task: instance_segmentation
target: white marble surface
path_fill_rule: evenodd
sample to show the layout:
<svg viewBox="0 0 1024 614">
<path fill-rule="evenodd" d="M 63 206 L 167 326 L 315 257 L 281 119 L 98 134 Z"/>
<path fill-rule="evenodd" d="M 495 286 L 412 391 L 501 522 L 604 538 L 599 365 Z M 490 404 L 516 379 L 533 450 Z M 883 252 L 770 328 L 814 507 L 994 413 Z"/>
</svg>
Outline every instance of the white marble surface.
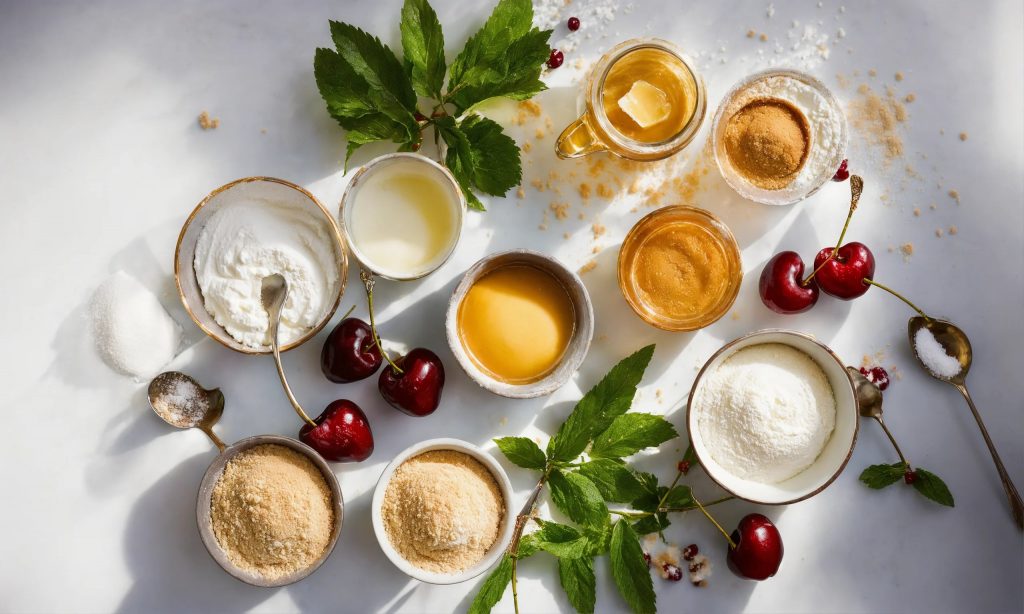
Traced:
<svg viewBox="0 0 1024 614">
<path fill-rule="evenodd" d="M 317 574 L 295 586 L 278 590 L 252 589 L 222 573 L 204 551 L 194 525 L 194 494 L 213 450 L 200 432 L 172 432 L 149 413 L 141 384 L 111 373 L 92 353 L 84 308 L 94 286 L 121 268 L 156 290 L 195 341 L 196 331 L 177 306 L 170 273 L 174 240 L 185 215 L 208 190 L 240 176 L 267 174 L 297 181 L 333 206 L 342 191 L 343 132 L 327 116 L 312 78 L 313 49 L 330 44 L 327 19 L 346 19 L 396 42 L 399 2 L 69 2 L 0 1 L 0 204 L 0 255 L 5 281 L 0 313 L 6 326 L 0 394 L 5 417 L 0 462 L 2 545 L 0 549 L 0 610 L 52 612 L 443 611 L 466 609 L 476 583 L 445 587 L 422 586 L 400 574 L 381 554 L 371 532 L 368 505 L 375 480 L 393 454 L 424 437 L 453 436 L 484 444 L 496 435 L 551 433 L 583 390 L 624 354 L 652 341 L 659 345 L 637 406 L 683 421 L 678 402 L 702 360 L 725 341 L 755 328 L 784 325 L 816 334 L 852 363 L 880 349 L 904 376 L 886 393 L 887 416 L 913 461 L 942 475 L 956 496 L 956 509 L 938 508 L 901 486 L 870 492 L 855 479 L 865 465 L 896 460 L 878 428 L 865 422 L 849 470 L 825 493 L 800 505 L 761 510 L 776 520 L 786 541 L 786 558 L 779 576 L 763 584 L 740 581 L 724 568 L 724 549 L 701 517 L 678 518 L 667 536 L 683 544 L 695 541 L 710 552 L 717 569 L 707 589 L 655 580 L 662 611 L 828 611 L 1011 612 L 1024 608 L 1021 534 L 1014 530 L 988 454 L 966 408 L 954 390 L 927 379 L 913 364 L 904 338 L 908 309 L 875 290 L 854 304 L 825 300 L 811 314 L 786 318 L 769 313 L 756 298 L 756 278 L 764 261 L 778 249 L 797 249 L 808 257 L 833 240 L 846 208 L 847 186 L 830 185 L 802 204 L 777 210 L 738 200 L 712 175 L 697 200 L 736 231 L 748 275 L 732 317 L 695 334 L 660 333 L 632 315 L 614 286 L 615 247 L 638 216 L 628 203 L 595 200 L 586 214 L 537 230 L 551 194 L 491 200 L 489 214 L 470 214 L 465 239 L 448 265 L 422 283 L 380 285 L 383 328 L 388 338 L 434 348 L 446 363 L 449 379 L 442 408 L 428 419 L 414 420 L 383 405 L 372 381 L 340 388 L 321 378 L 317 362 L 325 332 L 285 358 L 301 400 L 315 409 L 342 395 L 363 404 L 376 432 L 377 450 L 365 464 L 336 466 L 347 501 L 345 530 L 334 554 Z M 810 71 L 838 89 L 837 73 L 862 74 L 837 94 L 848 101 L 861 81 L 917 95 L 903 130 L 907 155 L 922 178 L 854 157 L 869 186 L 849 237 L 872 244 L 879 259 L 877 278 L 905 291 L 928 310 L 964 323 L 978 356 L 969 382 L 1012 476 L 1024 487 L 1022 348 L 1024 341 L 1024 174 L 1022 6 L 1020 2 L 848 2 L 778 2 L 772 18 L 765 2 L 637 2 L 570 54 L 566 66 L 630 35 L 652 34 L 675 41 L 700 58 L 713 106 L 728 86 L 745 73 L 770 64 L 797 64 L 788 35 L 809 25 L 829 37 L 830 58 L 816 58 Z M 445 346 L 442 323 L 447 297 L 461 272 L 485 253 L 520 246 L 549 251 L 575 267 L 590 259 L 590 220 L 597 214 L 608 230 L 596 269 L 584 277 L 595 301 L 598 340 L 577 378 L 551 398 L 516 402 L 496 398 L 470 385 Z M 173 364 L 224 390 L 229 401 L 219 431 L 228 441 L 259 433 L 294 433 L 298 425 L 280 392 L 270 359 L 245 358 L 204 339 Z M 522 566 L 521 596 L 526 611 L 567 611 L 552 560 L 539 555 Z M 437 2 L 451 54 L 489 10 L 486 2 Z M 573 90 L 557 88 L 540 98 L 557 125 L 571 119 Z M 681 450 L 675 441 L 640 462 L 668 479 Z M 600 611 L 624 609 L 603 563 L 598 569 Z M 717 512 L 731 526 L 753 506 L 731 501 Z M 219 130 L 200 132 L 195 117 L 204 108 L 222 120 Z M 529 474 L 507 465 L 521 497 L 531 484 Z M 916 246 L 908 261 L 886 248 L 906 241 Z M 570 66 L 552 76 L 555 87 L 576 79 Z M 699 474 L 691 483 L 707 498 L 716 490 Z M 935 238 L 936 227 L 960 229 L 956 237 Z M 745 37 L 748 28 L 770 35 L 767 43 Z M 366 313 L 358 291 L 343 299 Z M 945 194 L 958 189 L 959 207 Z M 555 164 L 545 153 L 534 164 Z M 534 149 L 548 151 L 550 135 Z"/>
</svg>

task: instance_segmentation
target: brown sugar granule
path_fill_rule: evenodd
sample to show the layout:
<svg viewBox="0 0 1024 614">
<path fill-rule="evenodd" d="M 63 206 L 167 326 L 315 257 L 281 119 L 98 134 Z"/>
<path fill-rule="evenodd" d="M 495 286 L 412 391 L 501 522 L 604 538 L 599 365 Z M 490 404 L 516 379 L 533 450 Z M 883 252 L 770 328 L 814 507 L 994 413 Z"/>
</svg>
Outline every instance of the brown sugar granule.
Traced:
<svg viewBox="0 0 1024 614">
<path fill-rule="evenodd" d="M 322 555 L 330 540 L 334 523 L 334 509 L 331 492 L 322 473 L 307 457 L 285 446 L 267 443 L 241 452 L 227 463 L 213 491 L 211 503 L 211 521 L 216 540 L 231 562 L 240 568 L 268 579 L 275 579 L 309 567 Z"/>
<path fill-rule="evenodd" d="M 873 77 L 877 76 L 877 71 L 874 69 L 869 69 L 868 71 L 868 75 L 871 77 Z"/>
<path fill-rule="evenodd" d="M 960 204 L 960 196 L 958 191 L 954 189 L 948 191 L 948 195 L 949 197 L 957 202 L 957 204 Z"/>
<path fill-rule="evenodd" d="M 768 37 L 767 34 L 763 33 L 761 35 L 760 33 L 759 40 L 762 42 L 766 42 L 768 41 Z"/>
<path fill-rule="evenodd" d="M 915 94 L 911 93 L 909 95 L 908 93 L 904 99 L 906 103 L 913 103 L 916 99 L 916 98 Z"/>
<path fill-rule="evenodd" d="M 961 141 L 965 141 L 969 138 L 967 132 L 962 132 L 960 133 L 959 134 L 959 138 Z"/>
<path fill-rule="evenodd" d="M 543 139 L 546 135 L 546 133 L 543 129 L 539 128 L 537 128 L 535 132 L 535 139 L 539 140 Z"/>
<path fill-rule="evenodd" d="M 899 71 L 897 71 L 894 76 L 895 80 L 899 82 L 903 81 L 904 77 L 903 73 Z"/>
<path fill-rule="evenodd" d="M 950 235 L 955 235 L 958 233 L 958 229 L 956 225 L 951 225 L 948 231 Z"/>
<path fill-rule="evenodd" d="M 757 34 L 755 30 L 751 29 L 749 29 L 746 34 L 747 39 L 748 38 L 754 38 Z"/>
<path fill-rule="evenodd" d="M 859 97 L 850 102 L 847 114 L 856 132 L 866 136 L 870 143 L 882 148 L 886 164 L 904 155 L 904 147 L 898 126 L 907 119 L 906 110 L 902 103 L 895 99 L 893 92 L 888 90 L 885 97 L 880 96 L 864 83 L 857 90 Z"/>
<path fill-rule="evenodd" d="M 918 218 L 921 214 L 921 210 L 919 207 L 915 207 L 913 211 L 913 215 Z"/>
<path fill-rule="evenodd" d="M 936 228 L 935 233 L 936 237 L 940 238 L 944 235 L 944 230 L 941 228 Z"/>
<path fill-rule="evenodd" d="M 466 569 L 480 561 L 496 541 L 505 513 L 505 503 L 493 474 L 481 463 L 467 454 L 452 450 L 432 450 L 413 457 L 400 465 L 389 481 L 381 508 L 381 516 L 389 541 L 403 558 L 418 568 L 438 573 L 453 574 Z"/>
<path fill-rule="evenodd" d="M 597 186 L 597 192 L 600 197 L 605 198 L 610 198 L 614 196 L 614 192 L 607 184 L 603 183 L 599 183 Z"/>
<path fill-rule="evenodd" d="M 198 124 L 202 130 L 209 130 L 218 128 L 220 123 L 219 118 L 214 118 L 209 115 L 208 112 L 204 110 L 198 115 Z"/>
<path fill-rule="evenodd" d="M 532 142 L 528 141 L 525 141 L 522 145 L 521 147 L 523 151 L 529 153 L 532 149 Z"/>
<path fill-rule="evenodd" d="M 525 191 L 524 189 L 521 185 L 517 190 L 516 194 L 517 198 L 521 199 L 525 197 Z"/>
<path fill-rule="evenodd" d="M 584 274 L 589 272 L 593 270 L 597 267 L 597 263 L 595 260 L 591 260 L 583 265 L 579 270 L 579 274 Z"/>
<path fill-rule="evenodd" d="M 578 190 L 581 198 L 585 200 L 590 198 L 591 194 L 591 187 L 588 183 L 584 182 L 579 185 Z"/>
<path fill-rule="evenodd" d="M 790 183 L 803 166 L 810 148 L 810 130 L 806 117 L 790 103 L 780 99 L 759 99 L 749 103 L 729 118 L 723 137 L 725 148 L 730 160 L 737 171 L 753 184 L 767 190 L 781 189 Z"/>
<path fill-rule="evenodd" d="M 914 251 L 914 245 L 909 242 L 900 245 L 900 250 L 905 257 L 913 256 Z"/>
<path fill-rule="evenodd" d="M 553 213 L 558 220 L 564 220 L 568 218 L 570 205 L 568 203 L 552 202 L 550 204 L 550 208 Z"/>
</svg>

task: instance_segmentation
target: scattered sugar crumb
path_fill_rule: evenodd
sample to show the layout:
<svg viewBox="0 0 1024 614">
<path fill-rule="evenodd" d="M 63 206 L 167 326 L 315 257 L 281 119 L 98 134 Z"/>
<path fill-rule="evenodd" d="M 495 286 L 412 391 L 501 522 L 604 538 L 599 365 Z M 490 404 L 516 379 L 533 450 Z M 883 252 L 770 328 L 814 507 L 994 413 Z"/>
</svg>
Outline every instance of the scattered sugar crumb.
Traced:
<svg viewBox="0 0 1024 614">
<path fill-rule="evenodd" d="M 568 203 L 550 202 L 550 208 L 553 213 L 558 220 L 563 220 L 567 219 L 569 212 L 570 205 Z"/>
<path fill-rule="evenodd" d="M 525 191 L 523 187 L 519 186 L 517 190 L 516 194 L 519 199 L 521 199 L 525 197 Z"/>
<path fill-rule="evenodd" d="M 580 274 L 584 274 L 589 272 L 593 270 L 597 267 L 597 263 L 595 260 L 591 260 L 578 269 Z"/>
<path fill-rule="evenodd" d="M 941 238 L 943 236 L 944 232 L 943 228 L 938 228 L 935 230 L 935 234 L 937 238 Z"/>
<path fill-rule="evenodd" d="M 877 71 L 873 68 L 868 70 L 868 74 L 870 77 L 874 77 L 877 76 Z"/>
<path fill-rule="evenodd" d="M 918 218 L 921 214 L 921 210 L 919 207 L 915 207 L 913 211 L 913 215 Z"/>
<path fill-rule="evenodd" d="M 915 94 L 911 93 L 910 93 L 906 95 L 904 99 L 906 103 L 913 103 L 916 99 L 916 98 Z"/>
<path fill-rule="evenodd" d="M 959 139 L 962 141 L 967 141 L 968 139 L 968 133 L 966 132 L 960 132 L 959 135 Z"/>
<path fill-rule="evenodd" d="M 954 235 L 958 234 L 958 227 L 955 225 L 951 225 L 949 228 L 948 232 L 950 235 Z"/>
<path fill-rule="evenodd" d="M 532 142 L 527 141 L 523 143 L 521 147 L 524 152 L 529 153 L 532 149 Z"/>
<path fill-rule="evenodd" d="M 731 319 L 734 321 L 739 321 L 740 319 L 740 315 L 737 311 L 733 311 L 731 315 Z"/>
<path fill-rule="evenodd" d="M 948 191 L 948 196 L 952 199 L 956 201 L 959 206 L 960 202 L 960 195 L 958 191 L 954 189 L 952 189 Z"/>
<path fill-rule="evenodd" d="M 589 183 L 584 182 L 579 185 L 578 190 L 581 198 L 585 200 L 589 199 L 591 195 L 591 187 Z"/>
<path fill-rule="evenodd" d="M 595 240 L 596 239 L 606 233 L 606 227 L 602 224 L 598 222 L 594 222 L 592 225 L 592 229 Z"/>
<path fill-rule="evenodd" d="M 768 40 L 768 35 L 765 33 L 761 33 L 759 37 L 759 40 L 762 42 L 767 42 Z"/>
<path fill-rule="evenodd" d="M 757 34 L 755 30 L 751 29 L 749 29 L 746 34 L 747 39 L 748 38 L 754 38 Z"/>
<path fill-rule="evenodd" d="M 908 242 L 900 245 L 900 250 L 904 257 L 908 258 L 913 255 L 914 251 L 914 247 L 913 243 Z"/>
<path fill-rule="evenodd" d="M 899 82 L 903 81 L 904 77 L 903 73 L 899 71 L 897 71 L 894 76 L 895 80 Z"/>
<path fill-rule="evenodd" d="M 202 130 L 209 130 L 218 128 L 220 123 L 219 118 L 211 117 L 205 109 L 198 115 L 198 124 Z"/>
</svg>

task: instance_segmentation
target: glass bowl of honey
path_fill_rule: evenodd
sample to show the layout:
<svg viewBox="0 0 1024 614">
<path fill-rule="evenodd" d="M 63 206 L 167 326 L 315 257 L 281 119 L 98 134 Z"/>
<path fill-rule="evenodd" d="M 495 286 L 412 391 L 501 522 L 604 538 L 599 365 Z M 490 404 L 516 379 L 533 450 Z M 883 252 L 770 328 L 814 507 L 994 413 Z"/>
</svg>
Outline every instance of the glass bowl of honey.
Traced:
<svg viewBox="0 0 1024 614">
<path fill-rule="evenodd" d="M 594 329 L 593 307 L 585 286 L 576 274 L 551 257 L 528 250 L 513 250 L 484 257 L 471 267 L 454 290 L 447 313 L 446 330 L 449 346 L 463 369 L 478 385 L 493 393 L 510 398 L 531 398 L 550 394 L 566 383 L 579 367 L 588 352 Z"/>
<path fill-rule="evenodd" d="M 721 220 L 706 210 L 679 205 L 662 208 L 649 214 L 636 223 L 626 237 L 620 249 L 617 270 L 619 287 L 628 304 L 643 320 L 656 327 L 670 331 L 690 331 L 702 328 L 718 320 L 730 309 L 736 298 L 742 279 L 742 265 L 740 253 L 732 232 Z"/>
<path fill-rule="evenodd" d="M 667 41 L 651 38 L 628 40 L 612 48 L 597 62 L 588 79 L 584 113 L 561 133 L 556 143 L 556 154 L 562 158 L 574 158 L 602 151 L 633 160 L 659 160 L 670 156 L 684 148 L 693 140 L 705 117 L 707 100 L 704 82 L 691 63 L 679 49 Z"/>
</svg>

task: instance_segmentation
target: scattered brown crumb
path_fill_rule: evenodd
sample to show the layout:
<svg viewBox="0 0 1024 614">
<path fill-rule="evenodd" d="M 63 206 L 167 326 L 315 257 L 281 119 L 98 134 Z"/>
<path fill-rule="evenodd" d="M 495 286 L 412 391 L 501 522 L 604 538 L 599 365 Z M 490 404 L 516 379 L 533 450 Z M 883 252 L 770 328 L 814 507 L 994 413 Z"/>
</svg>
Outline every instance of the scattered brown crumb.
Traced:
<svg viewBox="0 0 1024 614">
<path fill-rule="evenodd" d="M 906 103 L 913 103 L 916 99 L 916 98 L 915 94 L 911 93 L 909 95 L 908 93 L 904 99 Z"/>
<path fill-rule="evenodd" d="M 595 240 L 596 239 L 606 233 L 606 227 L 598 222 L 592 223 L 592 229 Z"/>
<path fill-rule="evenodd" d="M 731 319 L 734 321 L 739 321 L 740 319 L 740 315 L 738 312 L 734 311 L 731 315 Z"/>
<path fill-rule="evenodd" d="M 590 198 L 591 194 L 591 185 L 585 182 L 580 184 L 578 189 L 580 194 L 581 198 L 585 200 Z"/>
<path fill-rule="evenodd" d="M 539 179 L 535 179 L 531 180 L 531 186 L 532 186 L 539 191 L 543 192 L 545 190 L 545 186 L 544 182 Z"/>
<path fill-rule="evenodd" d="M 591 250 L 592 254 L 598 254 L 601 252 L 601 248 L 599 245 L 595 245 Z"/>
<path fill-rule="evenodd" d="M 938 209 L 935 203 L 931 203 L 930 205 L 929 203 L 929 209 L 934 210 Z"/>
<path fill-rule="evenodd" d="M 904 77 L 903 73 L 899 71 L 897 71 L 894 76 L 895 80 L 899 82 L 903 81 Z"/>
<path fill-rule="evenodd" d="M 907 113 L 903 103 L 896 99 L 892 90 L 888 88 L 884 97 L 876 93 L 867 84 L 861 84 L 857 91 L 859 96 L 850 102 L 848 115 L 855 129 L 866 136 L 872 144 L 882 148 L 886 164 L 904 155 L 904 146 L 898 126 L 906 120 Z"/>
<path fill-rule="evenodd" d="M 198 124 L 202 130 L 209 130 L 218 128 L 220 122 L 219 118 L 214 118 L 209 115 L 207 111 L 203 110 L 198 117 Z"/>
<path fill-rule="evenodd" d="M 516 194 L 518 198 L 522 199 L 523 198 L 525 197 L 525 191 L 524 189 L 521 185 L 517 190 Z"/>
<path fill-rule="evenodd" d="M 935 233 L 936 237 L 940 238 L 943 236 L 944 232 L 942 228 L 936 228 Z"/>
<path fill-rule="evenodd" d="M 567 219 L 569 212 L 569 203 L 550 202 L 550 208 L 553 213 L 558 220 L 563 220 Z"/>
<path fill-rule="evenodd" d="M 578 213 L 578 218 L 579 220 L 583 220 L 585 219 L 585 215 L 582 211 Z"/>
<path fill-rule="evenodd" d="M 568 232 L 564 232 L 563 235 L 563 239 L 567 240 L 570 239 L 570 233 Z"/>
<path fill-rule="evenodd" d="M 599 183 L 597 186 L 597 194 L 603 198 L 610 198 L 614 195 L 614 191 L 605 183 Z"/>
<path fill-rule="evenodd" d="M 954 189 L 952 189 L 948 191 L 948 196 L 952 199 L 956 201 L 959 206 L 960 202 L 960 196 L 958 191 Z"/>
<path fill-rule="evenodd" d="M 958 227 L 955 225 L 951 225 L 949 228 L 948 233 L 951 235 L 956 235 L 958 232 Z"/>
<path fill-rule="evenodd" d="M 877 71 L 873 68 L 868 70 L 868 74 L 870 77 L 874 77 L 877 76 Z"/>
<path fill-rule="evenodd" d="M 584 274 L 589 272 L 593 270 L 597 267 L 597 263 L 595 260 L 591 260 L 582 266 L 579 270 L 579 274 Z"/>
<path fill-rule="evenodd" d="M 267 134 L 267 129 L 265 128 L 261 128 L 260 133 L 263 134 Z"/>
<path fill-rule="evenodd" d="M 523 143 L 521 149 L 525 152 L 529 153 L 532 149 L 532 142 L 527 141 Z"/>
<path fill-rule="evenodd" d="M 921 209 L 919 207 L 915 207 L 913 211 L 913 214 L 915 217 L 919 217 L 921 213 Z"/>
<path fill-rule="evenodd" d="M 960 132 L 959 135 L 959 139 L 962 141 L 966 141 L 968 138 L 968 133 L 966 132 Z"/>
<path fill-rule="evenodd" d="M 535 132 L 535 139 L 539 140 L 543 139 L 546 135 L 546 133 L 543 129 L 539 128 L 537 128 Z"/>
<path fill-rule="evenodd" d="M 749 29 L 746 34 L 747 39 L 748 38 L 754 38 L 757 34 L 755 30 L 751 29 Z"/>
<path fill-rule="evenodd" d="M 768 37 L 767 34 L 763 33 L 761 35 L 760 33 L 759 40 L 762 42 L 766 42 L 768 41 Z"/>
<path fill-rule="evenodd" d="M 908 242 L 900 245 L 900 250 L 905 257 L 913 256 L 914 251 L 914 247 L 913 243 Z"/>
</svg>

